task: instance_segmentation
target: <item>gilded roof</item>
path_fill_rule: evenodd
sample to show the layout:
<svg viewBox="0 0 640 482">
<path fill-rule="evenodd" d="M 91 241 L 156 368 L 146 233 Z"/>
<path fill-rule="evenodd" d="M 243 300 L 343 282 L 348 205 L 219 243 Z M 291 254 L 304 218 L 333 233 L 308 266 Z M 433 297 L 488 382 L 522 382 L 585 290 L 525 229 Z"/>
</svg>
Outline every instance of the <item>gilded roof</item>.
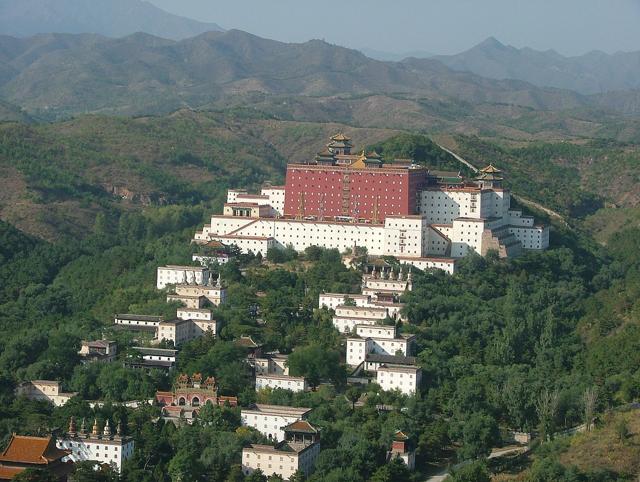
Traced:
<svg viewBox="0 0 640 482">
<path fill-rule="evenodd" d="M 330 139 L 334 141 L 343 142 L 349 141 L 352 139 L 342 133 L 338 133 L 334 135 L 330 138 Z"/>
<path fill-rule="evenodd" d="M 482 173 L 489 173 L 494 174 L 503 172 L 491 164 L 489 164 L 489 165 L 482 169 L 481 170 Z"/>
</svg>

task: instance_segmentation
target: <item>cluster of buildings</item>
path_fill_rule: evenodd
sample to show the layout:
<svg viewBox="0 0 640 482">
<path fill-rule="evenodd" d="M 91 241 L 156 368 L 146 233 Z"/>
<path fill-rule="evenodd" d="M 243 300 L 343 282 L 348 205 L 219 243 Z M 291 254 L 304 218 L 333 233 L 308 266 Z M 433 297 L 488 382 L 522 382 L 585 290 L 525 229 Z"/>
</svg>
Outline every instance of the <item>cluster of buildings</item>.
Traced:
<svg viewBox="0 0 640 482">
<path fill-rule="evenodd" d="M 375 152 L 352 153 L 352 140 L 339 133 L 332 137 L 326 148 L 311 161 L 288 164 L 285 186 L 265 186 L 259 194 L 250 194 L 243 190 L 230 190 L 222 215 L 213 215 L 210 222 L 195 234 L 194 242 L 204 245 L 213 241 L 239 247 L 241 251 L 266 254 L 268 249 L 291 246 L 299 252 L 310 246 L 336 248 L 342 252 L 355 245 L 365 247 L 370 256 L 394 256 L 402 262 L 421 268 L 439 268 L 451 273 L 455 270 L 455 261 L 471 251 L 483 255 L 494 249 L 503 257 L 517 256 L 523 249 L 543 250 L 549 245 L 549 230 L 510 205 L 510 191 L 503 186 L 502 172 L 491 165 L 481 170 L 476 179 L 464 179 L 460 174 L 434 171 L 407 160 L 385 160 Z"/>
<path fill-rule="evenodd" d="M 166 297 L 167 303 L 176 302 L 181 305 L 176 311 L 176 318 L 166 320 L 160 316 L 132 314 L 115 314 L 114 325 L 120 329 L 148 334 L 151 343 L 170 342 L 176 347 L 208 333 L 215 337 L 219 334 L 220 322 L 213 317 L 213 313 L 209 306 L 218 307 L 226 301 L 227 289 L 222 282 L 220 273 L 215 280 L 207 266 L 183 266 L 170 265 L 157 268 L 157 289 L 164 289 L 171 288 Z"/>
<path fill-rule="evenodd" d="M 287 364 L 288 356 L 280 353 L 269 353 L 264 356 L 252 357 L 248 360 L 253 367 L 255 375 L 255 388 L 257 392 L 264 389 L 285 389 L 294 392 L 300 392 L 309 390 L 310 386 L 306 378 L 293 376 L 289 375 L 289 368 Z"/>
<path fill-rule="evenodd" d="M 28 469 L 37 469 L 47 471 L 55 480 L 67 481 L 72 473 L 76 462 L 92 461 L 97 464 L 110 466 L 119 473 L 122 471 L 123 463 L 133 455 L 134 447 L 133 438 L 122 434 L 122 427 L 119 423 L 114 434 L 107 420 L 102 430 L 96 420 L 89 432 L 83 419 L 79 432 L 74 417 L 70 421 L 68 431 L 59 436 L 53 435 L 45 437 L 26 436 L 13 434 L 7 446 L 0 454 L 0 480 L 11 480 Z"/>
<path fill-rule="evenodd" d="M 112 432 L 108 419 L 102 428 L 95 419 L 91 431 L 88 431 L 84 419 L 78 431 L 75 419 L 73 416 L 70 421 L 68 431 L 56 439 L 56 446 L 69 453 L 65 460 L 76 462 L 88 460 L 111 466 L 120 473 L 124 462 L 133 455 L 134 447 L 134 438 L 123 435 L 121 423 L 117 424 L 115 432 Z"/>
<path fill-rule="evenodd" d="M 114 326 L 146 336 L 151 345 L 170 341 L 175 348 L 133 347 L 137 354 L 124 363 L 137 368 L 174 369 L 179 346 L 207 333 L 217 336 L 221 328 L 211 309 L 225 303 L 228 291 L 215 271 L 239 252 L 267 254 L 267 250 L 291 247 L 300 252 L 313 245 L 356 254 L 366 248 L 365 265 L 360 294 L 324 293 L 319 296 L 319 307 L 333 310 L 333 326 L 344 336 L 345 361 L 352 371 L 350 383 L 376 383 L 383 389 L 414 395 L 420 388 L 423 373 L 415 358 L 415 337 L 398 329 L 406 320 L 402 296 L 413 289 L 412 267 L 455 272 L 457 260 L 469 253 L 486 254 L 493 249 L 502 257 L 516 256 L 524 250 L 543 250 L 549 246 L 549 230 L 510 205 L 510 191 L 503 186 L 502 172 L 490 164 L 474 179 L 465 179 L 459 173 L 430 170 L 409 160 L 385 160 L 377 152 L 354 152 L 350 137 L 338 133 L 312 161 L 288 164 L 285 186 L 264 186 L 259 195 L 230 189 L 221 215 L 215 215 L 194 237 L 202 252 L 193 255 L 194 266 L 167 265 L 157 268 L 157 290 L 167 290 L 166 301 L 180 303 L 174 319 L 146 315 L 116 314 Z M 108 421 L 101 428 L 96 420 L 89 431 L 83 419 L 79 431 L 72 417 L 67 432 L 58 437 L 39 438 L 14 435 L 0 457 L 0 480 L 8 480 L 30 467 L 44 468 L 61 480 L 66 480 L 75 461 L 91 460 L 120 470 L 135 448 L 132 438 L 123 435 L 120 424 L 113 433 Z M 257 404 L 241 409 L 241 422 L 263 434 L 265 443 L 249 445 L 242 450 L 242 471 L 246 476 L 259 469 L 267 475 L 278 474 L 286 480 L 298 473 L 310 475 L 320 450 L 320 430 L 309 421 L 312 412 L 310 408 Z M 180 375 L 171 391 L 158 391 L 154 397 L 166 420 L 193 422 L 204 405 L 238 407 L 238 398 L 220 395 L 216 379 L 198 374 Z M 236 341 L 249 351 L 248 361 L 255 375 L 255 390 L 284 389 L 299 392 L 311 389 L 307 379 L 290 375 L 286 355 L 262 352 L 262 346 L 246 336 Z M 60 407 L 76 394 L 61 391 L 59 382 L 38 380 L 21 384 L 15 393 L 33 399 L 43 399 Z M 119 352 L 113 340 L 84 341 L 79 352 L 83 362 L 113 362 Z M 387 453 L 388 461 L 399 456 L 411 470 L 415 465 L 415 453 L 410 436 L 398 430 Z M 382 259 L 392 255 L 399 263 L 391 265 Z"/>
<path fill-rule="evenodd" d="M 366 267 L 362 279 L 362 294 L 323 293 L 319 297 L 319 307 L 334 310 L 333 325 L 346 337 L 346 362 L 354 371 L 350 380 L 368 382 L 374 380 L 384 390 L 397 390 L 408 395 L 415 394 L 419 388 L 422 380 L 422 372 L 414 357 L 415 336 L 408 334 L 399 334 L 398 323 L 405 320 L 403 309 L 404 305 L 399 300 L 402 295 L 413 288 L 411 267 L 397 269 L 383 262 L 378 262 Z M 363 376 L 364 374 L 373 374 L 376 378 Z"/>
<path fill-rule="evenodd" d="M 296 473 L 302 473 L 306 478 L 313 469 L 320 450 L 320 430 L 311 423 L 308 419 L 312 412 L 311 408 L 256 404 L 241 411 L 242 426 L 252 427 L 269 440 L 272 444 L 252 444 L 244 448 L 242 454 L 242 470 L 246 476 L 259 469 L 266 475 L 277 474 L 287 481 Z M 401 431 L 396 431 L 391 446 L 387 454 L 388 460 L 398 457 L 405 461 L 409 469 L 413 470 L 415 466 L 415 451 L 409 437 Z"/>
</svg>

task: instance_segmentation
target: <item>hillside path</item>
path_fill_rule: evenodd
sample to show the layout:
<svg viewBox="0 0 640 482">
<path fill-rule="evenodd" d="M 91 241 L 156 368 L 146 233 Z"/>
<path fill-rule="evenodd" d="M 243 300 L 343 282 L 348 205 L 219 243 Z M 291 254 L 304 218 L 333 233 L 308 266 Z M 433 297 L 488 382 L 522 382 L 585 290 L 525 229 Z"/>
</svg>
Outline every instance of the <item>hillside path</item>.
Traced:
<svg viewBox="0 0 640 482">
<path fill-rule="evenodd" d="M 564 217 L 559 213 L 551 209 L 544 206 L 537 202 L 521 196 L 520 195 L 512 194 L 514 199 L 522 204 L 539 210 L 556 219 L 568 228 L 569 225 Z M 438 143 L 436 143 L 437 146 L 454 157 L 458 161 L 463 164 L 476 173 L 480 170 L 471 163 L 453 151 Z"/>
</svg>

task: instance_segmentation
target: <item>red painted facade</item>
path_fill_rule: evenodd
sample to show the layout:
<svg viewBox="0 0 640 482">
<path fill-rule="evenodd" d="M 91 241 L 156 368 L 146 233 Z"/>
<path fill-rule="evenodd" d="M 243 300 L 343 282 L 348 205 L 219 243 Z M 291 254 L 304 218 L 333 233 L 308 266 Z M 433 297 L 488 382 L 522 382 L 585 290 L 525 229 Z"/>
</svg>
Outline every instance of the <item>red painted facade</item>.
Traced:
<svg viewBox="0 0 640 482">
<path fill-rule="evenodd" d="M 427 171 L 420 168 L 407 168 L 381 167 L 365 168 L 319 165 L 290 164 L 287 169 L 285 205 L 284 212 L 285 216 L 310 216 L 330 218 L 338 216 L 347 216 L 360 219 L 373 220 L 377 204 L 377 220 L 382 223 L 387 215 L 408 215 L 417 214 L 416 202 L 419 188 L 425 184 Z"/>
</svg>

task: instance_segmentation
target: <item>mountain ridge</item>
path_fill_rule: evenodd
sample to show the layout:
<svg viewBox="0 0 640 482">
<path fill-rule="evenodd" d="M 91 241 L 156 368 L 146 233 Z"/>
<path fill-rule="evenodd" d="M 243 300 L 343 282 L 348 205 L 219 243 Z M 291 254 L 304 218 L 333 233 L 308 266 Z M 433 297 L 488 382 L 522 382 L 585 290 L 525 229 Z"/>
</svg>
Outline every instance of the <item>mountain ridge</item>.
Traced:
<svg viewBox="0 0 640 482">
<path fill-rule="evenodd" d="M 0 0 L 0 33 L 20 37 L 27 37 L 40 33 L 94 33 L 110 37 L 122 37 L 139 31 L 177 40 L 191 37 L 207 31 L 221 31 L 221 27 L 214 23 L 206 23 L 169 13 L 147 1 L 139 0 L 101 0 L 97 2 L 89 0 L 19 0 Z"/>
<path fill-rule="evenodd" d="M 225 32 L 208 32 L 185 40 L 175 41 L 144 34 L 135 34 L 116 39 L 96 35 L 48 34 L 28 38 L 0 37 L 0 97 L 36 116 L 64 116 L 87 112 L 100 112 L 133 115 L 172 111 L 182 107 L 199 107 L 220 99 L 253 92 L 278 95 L 300 95 L 313 97 L 367 95 L 375 93 L 402 93 L 442 100 L 454 98 L 463 102 L 514 104 L 537 109 L 580 108 L 592 105 L 587 97 L 568 91 L 537 88 L 521 81 L 485 79 L 474 74 L 457 72 L 432 59 L 409 59 L 398 63 L 376 61 L 357 51 L 315 40 L 297 44 L 264 39 L 239 30 L 230 30 Z"/>
<path fill-rule="evenodd" d="M 611 54 L 595 50 L 579 56 L 565 56 L 553 50 L 540 51 L 529 47 L 519 48 L 504 44 L 494 37 L 490 37 L 467 50 L 453 55 L 440 55 L 432 57 L 455 70 L 475 73 L 487 78 L 524 80 L 539 87 L 552 87 L 572 90 L 585 95 L 604 94 L 609 92 L 631 90 L 640 88 L 640 51 L 630 52 L 618 52 Z"/>
</svg>

